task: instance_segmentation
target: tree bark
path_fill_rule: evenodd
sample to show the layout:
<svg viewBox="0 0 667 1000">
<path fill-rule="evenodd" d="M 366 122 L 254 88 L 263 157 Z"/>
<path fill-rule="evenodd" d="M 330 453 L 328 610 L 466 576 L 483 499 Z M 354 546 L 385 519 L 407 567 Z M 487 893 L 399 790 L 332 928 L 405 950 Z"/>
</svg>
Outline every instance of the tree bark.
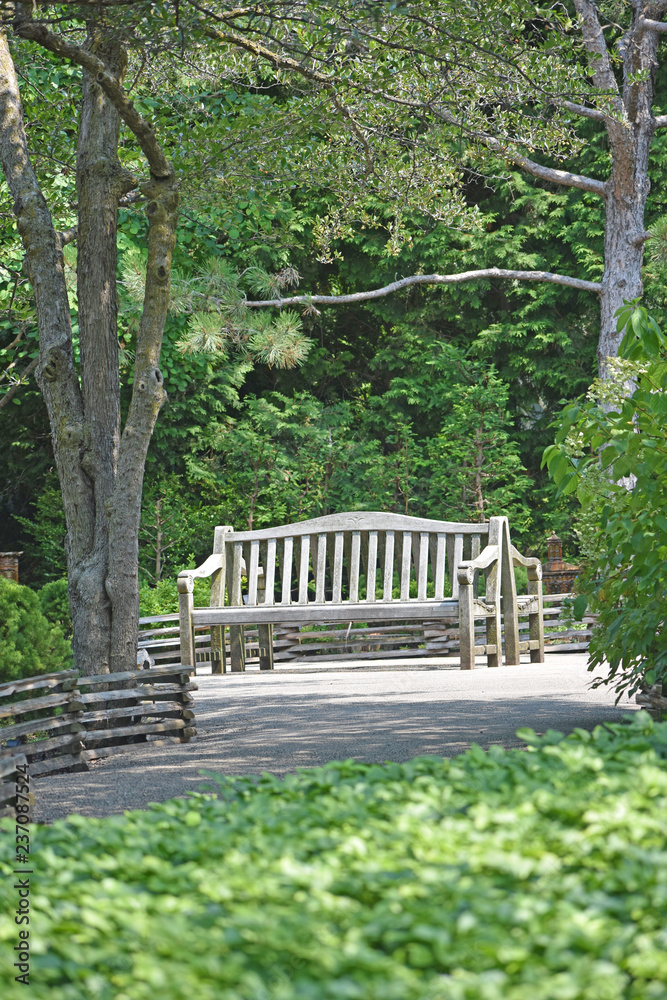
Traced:
<svg viewBox="0 0 667 1000">
<path fill-rule="evenodd" d="M 73 568 L 80 553 L 89 549 L 92 541 L 94 499 L 91 481 L 81 465 L 80 454 L 83 446 L 85 421 L 83 400 L 74 362 L 69 301 L 65 282 L 62 252 L 49 210 L 30 160 L 17 79 L 5 32 L 0 32 L 0 157 L 4 174 L 14 200 L 14 211 L 26 256 L 26 268 L 34 291 L 40 350 L 36 378 L 46 404 L 51 430 L 54 454 L 60 481 L 67 526 L 67 549 L 68 565 Z"/>
<path fill-rule="evenodd" d="M 109 510 L 115 486 L 120 436 L 120 387 L 118 357 L 116 283 L 117 251 L 117 212 L 119 197 L 136 186 L 135 178 L 123 169 L 116 155 L 121 125 L 118 112 L 88 70 L 82 72 L 82 95 L 77 152 L 78 235 L 77 278 L 81 389 L 84 409 L 84 429 L 80 462 L 91 484 L 85 516 L 91 522 L 85 545 L 70 551 L 69 585 L 73 627 L 73 648 L 75 660 L 87 674 L 109 672 L 112 658 L 112 624 L 115 611 L 106 588 L 109 560 Z M 103 60 L 109 71 L 120 83 L 126 64 L 126 55 L 114 40 L 89 27 L 86 48 Z"/>
<path fill-rule="evenodd" d="M 62 251 L 64 240 L 55 232 L 49 211 L 30 161 L 16 75 L 5 33 L 0 33 L 0 160 L 14 200 L 14 208 L 26 253 L 26 264 L 35 295 L 41 357 L 35 374 L 47 405 L 66 518 L 69 592 L 73 623 L 73 648 L 77 667 L 87 674 L 135 668 L 138 621 L 138 539 L 144 466 L 157 415 L 165 397 L 159 360 L 169 298 L 170 271 L 178 208 L 175 176 L 149 124 L 138 114 L 121 87 L 126 58 L 119 44 L 90 25 L 86 46 L 82 49 L 49 32 L 45 27 L 22 17 L 14 24 L 18 34 L 83 67 L 82 96 L 77 158 L 77 184 L 79 205 L 77 274 L 79 311 L 80 377 L 76 372 Z M 133 393 L 125 429 L 120 434 L 120 393 L 116 321 L 117 213 L 119 199 L 137 184 L 116 158 L 121 118 L 130 127 L 149 162 L 151 179 L 142 186 L 149 226 L 147 282 L 136 353 Z"/>
<path fill-rule="evenodd" d="M 611 172 L 607 183 L 604 255 L 605 264 L 601 294 L 601 321 L 598 348 L 599 376 L 604 379 L 607 375 L 609 358 L 617 355 L 623 333 L 616 330 L 615 312 L 628 300 L 641 297 L 643 288 L 641 272 L 644 252 L 646 202 L 650 191 L 649 156 L 656 125 L 651 109 L 654 95 L 654 83 L 659 36 L 657 32 L 641 30 L 639 11 L 635 8 L 633 22 L 619 47 L 623 58 L 623 117 L 608 117 L 607 129 L 611 150 Z"/>
<path fill-rule="evenodd" d="M 169 299 L 171 260 L 175 243 L 178 212 L 178 193 L 173 169 L 168 177 L 153 177 L 140 188 L 148 200 L 146 211 L 149 226 L 147 271 L 143 310 L 137 342 L 132 400 L 120 443 L 117 475 L 110 508 L 109 533 L 109 568 L 105 585 L 113 606 L 111 641 L 111 672 L 130 669 L 136 662 L 139 608 L 138 591 L 138 544 L 144 471 L 148 448 L 159 411 L 166 398 L 159 362 Z"/>
</svg>

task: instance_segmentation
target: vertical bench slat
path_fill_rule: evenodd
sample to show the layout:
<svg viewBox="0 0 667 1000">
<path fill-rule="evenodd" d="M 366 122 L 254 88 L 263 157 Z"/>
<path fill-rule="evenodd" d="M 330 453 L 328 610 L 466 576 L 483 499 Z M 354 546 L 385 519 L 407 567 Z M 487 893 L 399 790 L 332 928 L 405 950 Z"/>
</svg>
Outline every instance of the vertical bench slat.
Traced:
<svg viewBox="0 0 667 1000">
<path fill-rule="evenodd" d="M 385 549 L 384 570 L 383 593 L 383 602 L 390 602 L 392 599 L 395 534 L 393 530 L 387 530 L 385 534 Z"/>
<path fill-rule="evenodd" d="M 361 541 L 360 531 L 352 531 L 351 536 L 351 545 L 350 558 L 348 567 L 349 575 L 349 599 L 351 603 L 359 603 L 359 581 L 360 563 Z"/>
<path fill-rule="evenodd" d="M 427 596 L 427 580 L 428 566 L 429 544 L 429 532 L 421 532 L 419 538 L 418 580 L 418 593 L 417 595 L 419 600 L 426 600 Z"/>
<path fill-rule="evenodd" d="M 299 575 L 298 602 L 301 605 L 308 603 L 308 580 L 309 568 L 310 546 L 310 535 L 301 536 Z"/>
<path fill-rule="evenodd" d="M 453 536 L 448 536 L 448 556 L 450 575 L 452 582 L 452 598 L 458 600 L 459 596 L 458 568 L 463 559 L 463 535 L 458 533 Z"/>
<path fill-rule="evenodd" d="M 257 606 L 258 580 L 259 558 L 260 545 L 259 540 L 252 540 L 250 543 L 250 554 L 248 572 L 248 606 Z"/>
<path fill-rule="evenodd" d="M 473 535 L 471 539 L 471 554 L 470 556 L 471 560 L 475 560 L 479 555 L 481 551 L 481 535 Z M 478 593 L 479 571 L 475 571 L 473 587 L 473 593 L 476 597 Z"/>
<path fill-rule="evenodd" d="M 264 604 L 274 605 L 275 572 L 276 564 L 276 539 L 272 538 L 267 541 L 266 556 L 264 571 L 265 571 L 265 597 Z"/>
<path fill-rule="evenodd" d="M 375 594 L 378 550 L 378 534 L 377 530 L 368 531 L 368 552 L 366 582 L 366 600 L 369 602 L 375 602 L 376 598 Z"/>
<path fill-rule="evenodd" d="M 435 599 L 440 601 L 444 600 L 445 568 L 446 544 L 446 535 L 442 533 L 437 533 L 434 578 Z"/>
<path fill-rule="evenodd" d="M 400 596 L 401 600 L 409 600 L 409 595 L 412 544 L 412 533 L 404 531 L 403 536 L 401 571 Z"/>
<path fill-rule="evenodd" d="M 231 569 L 231 577 L 229 589 L 231 605 L 238 606 L 242 604 L 241 583 L 243 552 L 243 542 L 234 542 Z"/>
<path fill-rule="evenodd" d="M 284 539 L 282 572 L 282 591 L 281 604 L 288 605 L 291 603 L 291 579 L 292 571 L 293 543 L 294 539 L 291 535 Z"/>
<path fill-rule="evenodd" d="M 344 532 L 338 530 L 335 534 L 334 560 L 333 571 L 333 588 L 332 599 L 333 603 L 341 603 L 342 597 L 342 580 L 343 558 Z"/>
<path fill-rule="evenodd" d="M 326 558 L 326 547 L 327 537 L 325 532 L 317 535 L 317 544 L 315 560 L 316 594 L 315 599 L 317 603 L 325 603 L 325 580 Z"/>
</svg>

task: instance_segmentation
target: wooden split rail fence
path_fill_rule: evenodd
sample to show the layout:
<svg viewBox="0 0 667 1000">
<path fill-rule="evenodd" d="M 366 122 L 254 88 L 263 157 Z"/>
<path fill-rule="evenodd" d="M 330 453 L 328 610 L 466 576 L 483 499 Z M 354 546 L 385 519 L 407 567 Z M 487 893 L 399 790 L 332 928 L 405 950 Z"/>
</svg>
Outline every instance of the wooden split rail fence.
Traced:
<svg viewBox="0 0 667 1000">
<path fill-rule="evenodd" d="M 459 627 L 448 627 L 441 622 L 425 620 L 391 624 L 351 623 L 314 630 L 311 625 L 275 625 L 273 631 L 274 662 L 286 665 L 289 660 L 295 666 L 316 662 L 318 658 L 343 662 L 350 659 L 397 658 L 412 658 L 442 656 L 457 656 L 459 652 Z M 568 616 L 568 608 L 573 598 L 571 594 L 544 595 L 545 650 L 552 652 L 585 651 L 588 647 L 594 618 L 588 616 L 580 623 L 571 623 Z M 141 619 L 142 629 L 139 634 L 139 646 L 147 651 L 156 666 L 180 662 L 178 613 Z M 197 668 L 211 667 L 210 630 L 204 627 L 195 630 Z M 257 629 L 245 628 L 246 662 L 249 666 L 259 665 L 259 646 Z M 528 639 L 528 620 L 519 618 L 519 640 Z M 481 637 L 482 624 L 476 629 Z"/>
<path fill-rule="evenodd" d="M 86 771 L 94 760 L 123 750 L 130 744 L 158 741 L 189 742 L 196 737 L 193 691 L 198 687 L 191 679 L 191 671 L 179 666 L 162 666 L 151 670 L 84 676 L 74 669 L 0 684 L 0 809 L 11 807 L 17 763 L 26 763 L 31 777 L 66 771 Z"/>
</svg>

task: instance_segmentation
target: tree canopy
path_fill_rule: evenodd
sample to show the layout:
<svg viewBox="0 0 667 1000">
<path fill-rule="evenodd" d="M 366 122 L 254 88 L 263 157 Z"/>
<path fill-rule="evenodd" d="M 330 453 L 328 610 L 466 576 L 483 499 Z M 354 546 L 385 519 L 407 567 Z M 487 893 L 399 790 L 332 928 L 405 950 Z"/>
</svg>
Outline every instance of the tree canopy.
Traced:
<svg viewBox="0 0 667 1000">
<path fill-rule="evenodd" d="M 76 656 L 95 670 L 131 662 L 136 628 L 138 541 L 178 489 L 195 490 L 198 526 L 168 548 L 172 559 L 186 559 L 202 530 L 243 488 L 245 445 L 259 433 L 273 457 L 249 495 L 261 506 L 233 517 L 263 516 L 261 509 L 306 511 L 306 504 L 378 502 L 442 514 L 464 502 L 475 517 L 507 502 L 529 538 L 568 521 L 566 500 L 559 514 L 541 482 L 537 458 L 558 399 L 581 392 L 591 381 L 596 340 L 601 373 L 618 340 L 613 313 L 622 300 L 641 294 L 644 244 L 652 239 L 646 291 L 662 309 L 662 202 L 648 180 L 662 165 L 661 3 L 612 9 L 580 0 L 571 7 L 527 2 L 469 4 L 273 3 L 236 7 L 220 3 L 91 2 L 5 5 L 0 106 L 4 248 L 0 281 L 4 385 L 1 433 L 8 446 L 7 508 L 25 514 L 25 505 L 54 487 L 45 472 L 55 462 L 63 498 Z M 52 546 L 62 528 L 45 498 L 42 536 Z M 297 472 L 299 441 L 307 439 L 320 466 Z M 456 489 L 442 496 L 446 465 L 462 470 Z M 152 471 L 141 530 L 141 499 L 146 459 Z M 49 424 L 28 383 L 34 374 L 46 403 Z M 476 475 L 474 453 L 485 440 L 484 469 Z M 309 475 L 335 492 L 308 491 Z M 491 440 L 507 441 L 498 466 Z M 154 557 L 144 560 L 145 573 L 159 574 Z"/>
</svg>

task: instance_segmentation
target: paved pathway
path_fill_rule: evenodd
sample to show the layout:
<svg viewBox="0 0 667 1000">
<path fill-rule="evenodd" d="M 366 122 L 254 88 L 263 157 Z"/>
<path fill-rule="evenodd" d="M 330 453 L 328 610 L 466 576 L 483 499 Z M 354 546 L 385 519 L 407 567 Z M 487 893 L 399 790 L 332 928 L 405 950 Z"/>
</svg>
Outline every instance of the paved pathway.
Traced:
<svg viewBox="0 0 667 1000">
<path fill-rule="evenodd" d="M 355 669 L 353 664 L 318 668 L 297 668 L 264 674 L 254 673 L 198 677 L 197 712 L 198 740 L 191 744 L 160 746 L 143 745 L 97 763 L 90 772 L 51 776 L 33 781 L 37 800 L 35 819 L 43 823 L 74 812 L 94 816 L 110 815 L 201 789 L 201 768 L 231 775 L 267 771 L 281 775 L 299 768 L 352 757 L 366 762 L 402 761 L 421 754 L 453 756 L 472 744 L 517 746 L 516 730 L 527 725 L 541 733 L 551 728 L 567 732 L 579 727 L 591 729 L 604 721 L 619 720 L 636 706 L 625 699 L 616 708 L 613 693 L 608 688 L 591 689 L 585 654 L 547 654 L 547 663 L 462 672 L 440 661 L 381 661 Z"/>
</svg>

